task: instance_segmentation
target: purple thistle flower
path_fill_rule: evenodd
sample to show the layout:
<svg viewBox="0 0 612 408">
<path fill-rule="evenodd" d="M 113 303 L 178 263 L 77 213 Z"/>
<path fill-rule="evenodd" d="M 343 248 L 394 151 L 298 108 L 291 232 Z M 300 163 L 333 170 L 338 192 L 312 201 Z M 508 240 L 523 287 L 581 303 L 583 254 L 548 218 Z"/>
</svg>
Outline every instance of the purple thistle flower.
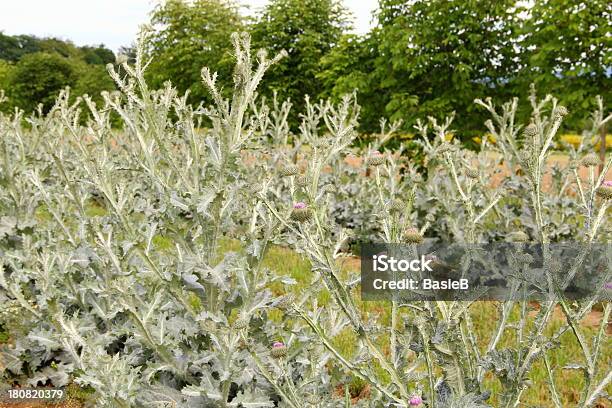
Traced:
<svg viewBox="0 0 612 408">
<path fill-rule="evenodd" d="M 597 188 L 596 193 L 598 196 L 605 200 L 612 200 L 612 180 L 606 180 Z"/>
<path fill-rule="evenodd" d="M 296 209 L 302 209 L 306 208 L 306 204 L 302 202 L 298 202 L 294 204 L 293 208 Z"/>
<path fill-rule="evenodd" d="M 287 349 L 284 343 L 282 342 L 274 342 L 272 346 L 271 355 L 273 358 L 278 359 L 284 358 L 287 354 Z"/>
<path fill-rule="evenodd" d="M 409 399 L 409 404 L 412 406 L 417 406 L 421 404 L 422 403 L 422 399 L 420 396 L 414 395 Z"/>
</svg>

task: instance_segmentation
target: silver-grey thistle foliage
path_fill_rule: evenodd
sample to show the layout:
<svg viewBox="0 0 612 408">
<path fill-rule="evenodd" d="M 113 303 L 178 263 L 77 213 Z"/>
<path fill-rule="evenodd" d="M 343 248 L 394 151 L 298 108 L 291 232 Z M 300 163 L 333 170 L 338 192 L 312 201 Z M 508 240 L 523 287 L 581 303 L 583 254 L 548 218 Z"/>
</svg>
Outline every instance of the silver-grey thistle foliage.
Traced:
<svg viewBox="0 0 612 408">
<path fill-rule="evenodd" d="M 122 71 L 108 68 L 120 91 L 106 94 L 100 107 L 85 95 L 73 103 L 66 89 L 48 114 L 39 111 L 27 118 L 29 129 L 24 128 L 25 113 L 0 114 L 0 199 L 0 322 L 17 341 L 0 344 L 1 377 L 22 376 L 27 362 L 33 383 L 50 380 L 59 387 L 71 380 L 95 388 L 96 406 L 125 407 L 156 404 L 170 406 L 271 407 L 275 397 L 285 406 L 349 407 L 351 398 L 333 398 L 330 365 L 369 384 L 372 393 L 363 406 L 487 406 L 486 372 L 491 373 L 503 386 L 500 407 L 520 405 L 534 364 L 540 360 L 546 367 L 551 402 L 562 407 L 554 368 L 548 356 L 565 332 L 575 336 L 581 348 L 583 360 L 568 368 L 579 368 L 584 379 L 579 405 L 590 406 L 605 391 L 612 374 L 601 358 L 611 306 L 606 303 L 599 331 L 589 340 L 578 323 L 591 309 L 594 299 L 571 303 L 563 299 L 543 303 L 532 328 L 525 303 L 500 303 L 493 336 L 478 339 L 469 302 L 390 303 L 390 318 L 386 325 L 374 312 L 363 310 L 353 297 L 360 278 L 341 270 L 352 231 L 337 222 L 339 213 L 355 225 L 371 225 L 368 238 L 390 243 L 418 244 L 431 235 L 475 244 L 500 235 L 511 241 L 548 243 L 570 230 L 572 238 L 595 243 L 605 230 L 612 188 L 590 165 L 588 181 L 581 180 L 575 167 L 553 177 L 553 193 L 543 190 L 543 178 L 553 141 L 567 110 L 549 96 L 540 101 L 531 94 L 532 118 L 524 129 L 515 121 L 516 99 L 498 108 L 488 99 L 475 101 L 493 115 L 486 125 L 498 143 L 474 154 L 447 140 L 454 118 L 420 120 L 416 126 L 431 168 L 430 179 L 425 182 L 399 154 L 377 152 L 401 125 L 381 122 L 381 134 L 363 153 L 352 146 L 360 113 L 353 94 L 336 103 L 307 101 L 298 133 L 292 135 L 287 119 L 292 104 L 273 99 L 271 108 L 257 98 L 256 89 L 265 72 L 282 54 L 269 59 L 263 51 L 252 57 L 248 35 L 232 35 L 236 61 L 232 98 L 225 99 L 216 85 L 216 74 L 204 69 L 201 75 L 213 98 L 213 106 L 195 109 L 170 85 L 151 91 L 143 77 L 148 63 L 140 42 L 135 62 L 119 57 Z M 293 279 L 273 275 L 263 260 L 274 242 L 289 246 L 309 259 L 313 275 L 304 293 L 274 297 L 269 287 L 277 281 L 289 289 Z M 475 181 L 500 171 L 500 166 L 508 166 L 512 182 L 494 189 Z M 332 340 L 348 330 L 355 335 L 357 351 L 349 356 Z M 589 137 L 610 120 L 599 98 Z M 544 335 L 558 305 L 567 319 L 551 335 Z M 530 193 L 513 208 L 505 199 L 513 185 Z M 580 213 L 566 217 L 567 192 L 573 188 Z M 365 158 L 364 168 L 353 168 L 344 161 L 346 154 Z M 326 289 L 333 302 L 321 308 L 317 295 Z M 111 111 L 122 119 L 123 130 L 111 129 Z M 242 249 L 231 253 L 223 245 L 231 237 Z M 268 318 L 271 308 L 284 314 L 281 322 Z M 500 346 L 509 331 L 514 339 L 508 348 Z M 87 124 L 80 124 L 81 111 L 89 112 Z M 500 159 L 490 159 L 488 149 L 498 151 Z M 572 152 L 577 161 L 584 151 Z M 287 156 L 301 165 L 287 164 Z M 211 128 L 200 128 L 205 119 Z"/>
</svg>

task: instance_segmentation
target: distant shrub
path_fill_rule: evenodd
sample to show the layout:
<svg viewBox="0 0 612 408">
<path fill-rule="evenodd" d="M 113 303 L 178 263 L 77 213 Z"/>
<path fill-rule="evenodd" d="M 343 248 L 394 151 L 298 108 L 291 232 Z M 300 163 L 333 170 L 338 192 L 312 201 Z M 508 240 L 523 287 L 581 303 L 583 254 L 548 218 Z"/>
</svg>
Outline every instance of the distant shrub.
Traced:
<svg viewBox="0 0 612 408">
<path fill-rule="evenodd" d="M 43 106 L 43 110 L 47 111 L 54 103 L 61 89 L 67 86 L 74 86 L 78 79 L 78 71 L 76 66 L 68 59 L 56 54 L 39 53 L 25 55 L 17 64 L 9 80 L 8 93 L 14 104 L 29 112 L 35 110 L 40 102 Z"/>
<path fill-rule="evenodd" d="M 10 76 L 14 68 L 14 65 L 6 61 L 0 59 L 0 89 L 7 89 L 9 84 Z"/>
</svg>

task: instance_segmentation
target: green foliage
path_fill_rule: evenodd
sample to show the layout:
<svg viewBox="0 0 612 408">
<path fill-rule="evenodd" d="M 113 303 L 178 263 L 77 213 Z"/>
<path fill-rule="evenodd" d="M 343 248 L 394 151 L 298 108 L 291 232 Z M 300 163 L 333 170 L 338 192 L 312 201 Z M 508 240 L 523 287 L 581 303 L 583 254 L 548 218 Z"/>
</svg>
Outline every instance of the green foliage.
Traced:
<svg viewBox="0 0 612 408">
<path fill-rule="evenodd" d="M 59 55 L 39 52 L 26 55 L 17 63 L 10 78 L 9 95 L 13 103 L 27 111 L 34 111 L 39 103 L 43 105 L 43 109 L 47 111 L 55 102 L 60 90 L 67 86 L 74 86 L 78 79 L 77 68 L 70 60 Z"/>
<path fill-rule="evenodd" d="M 378 130 L 378 122 L 382 113 L 380 107 L 385 105 L 385 95 L 377 90 L 377 82 L 372 74 L 376 67 L 375 63 L 378 50 L 373 36 L 360 36 L 352 34 L 345 34 L 330 52 L 321 59 L 321 68 L 316 77 L 321 83 L 323 91 L 321 96 L 339 100 L 342 96 L 357 90 L 357 97 L 362 106 L 360 126 L 365 132 L 372 132 Z"/>
<path fill-rule="evenodd" d="M 15 66 L 8 62 L 0 59 L 0 89 L 7 89 L 10 80 L 10 76 Z"/>
<path fill-rule="evenodd" d="M 102 102 L 101 92 L 105 91 L 110 91 L 115 89 L 114 83 L 108 74 L 104 65 L 93 64 L 91 65 L 80 62 L 75 63 L 77 71 L 78 78 L 74 86 L 73 94 L 79 96 L 85 94 L 90 95 L 95 102 Z"/>
<path fill-rule="evenodd" d="M 151 22 L 153 31 L 146 44 L 148 54 L 153 60 L 147 72 L 147 78 L 153 87 L 159 87 L 166 81 L 171 80 L 181 94 L 189 90 L 191 102 L 197 103 L 211 100 L 202 83 L 200 75 L 202 67 L 207 66 L 219 75 L 219 84 L 221 88 L 231 88 L 232 59 L 231 54 L 232 49 L 228 39 L 232 33 L 242 29 L 243 23 L 236 4 L 231 0 L 198 0 L 191 2 L 180 0 L 170 0 L 157 6 L 152 15 Z"/>
<path fill-rule="evenodd" d="M 457 127 L 462 129 L 460 136 L 470 137 L 480 132 L 485 118 L 471 103 L 479 94 L 487 94 L 498 100 L 506 100 L 512 95 L 528 93 L 530 84 L 535 83 L 540 93 L 559 95 L 560 101 L 569 107 L 571 112 L 565 127 L 576 130 L 585 127 L 589 112 L 596 108 L 593 99 L 586 95 L 601 94 L 606 101 L 610 99 L 610 71 L 612 62 L 609 51 L 609 5 L 606 1 L 558 0 L 538 1 L 530 8 L 514 0 L 494 2 L 478 0 L 451 2 L 442 0 L 424 1 L 381 0 L 377 14 L 378 25 L 363 37 L 347 36 L 325 57 L 318 78 L 323 81 L 326 96 L 336 97 L 357 88 L 363 115 L 360 128 L 368 133 L 376 130 L 378 117 L 385 116 L 404 120 L 405 129 L 410 129 L 417 119 L 432 115 L 448 115 L 455 109 Z M 519 104 L 517 115 L 522 120 L 527 120 L 531 109 L 524 99 Z"/>
<path fill-rule="evenodd" d="M 89 65 L 79 60 L 72 58 L 67 58 L 55 53 L 54 54 L 39 52 L 26 55 L 12 67 L 6 64 L 8 73 L 4 82 L 12 106 L 17 106 L 28 112 L 35 110 L 39 104 L 43 104 L 43 111 L 48 111 L 54 103 L 61 90 L 66 87 L 74 88 L 75 95 L 90 94 L 94 101 L 101 101 L 100 93 L 105 90 L 110 90 L 114 89 L 113 81 L 109 78 L 103 65 Z M 0 85 L 2 81 L 2 68 L 0 68 Z"/>
<path fill-rule="evenodd" d="M 109 78 L 104 66 L 115 61 L 114 53 L 103 45 L 78 47 L 70 42 L 52 38 L 40 38 L 26 35 L 10 36 L 0 33 L 0 89 L 5 89 L 11 100 L 3 107 L 5 111 L 17 106 L 29 112 L 35 109 L 41 102 L 45 111 L 49 109 L 62 89 L 68 86 L 75 88 L 74 95 L 89 94 L 97 102 L 101 101 L 100 92 L 114 89 L 113 81 Z"/>
<path fill-rule="evenodd" d="M 509 0 L 497 2 L 484 1 L 450 2 L 442 0 L 405 2 L 398 0 L 381 0 L 377 27 L 360 42 L 356 42 L 357 50 L 355 56 L 345 57 L 346 49 L 338 50 L 325 65 L 327 82 L 332 83 L 337 64 L 347 58 L 353 59 L 345 62 L 346 69 L 336 81 L 336 88 L 345 89 L 353 85 L 367 96 L 361 100 L 366 120 L 363 125 L 367 131 L 374 131 L 378 117 L 387 116 L 394 120 L 401 119 L 405 121 L 406 128 L 410 129 L 416 119 L 432 115 L 446 115 L 456 110 L 460 113 L 456 121 L 463 127 L 482 123 L 481 115 L 472 115 L 467 119 L 465 114 L 473 112 L 472 99 L 494 87 L 498 87 L 507 76 L 511 68 L 513 54 L 511 40 L 515 27 L 516 14 L 509 8 L 514 2 Z"/>
<path fill-rule="evenodd" d="M 317 77 L 322 59 L 339 43 L 343 33 L 349 28 L 346 10 L 338 0 L 272 0 L 267 5 L 252 28 L 253 42 L 256 48 L 265 48 L 274 53 L 284 49 L 288 53 L 288 57 L 272 68 L 264 81 L 264 91 L 270 96 L 275 90 L 282 99 L 289 98 L 299 113 L 304 109 L 304 97 L 308 95 L 315 100 L 322 96 L 322 80 Z"/>
<path fill-rule="evenodd" d="M 530 83 L 534 83 L 541 92 L 559 95 L 560 101 L 570 108 L 569 123 L 571 128 L 578 129 L 584 125 L 579 119 L 588 117 L 588 113 L 596 107 L 593 99 L 587 95 L 601 94 L 606 102 L 610 100 L 612 86 L 610 79 L 612 60 L 610 30 L 610 2 L 602 0 L 548 0 L 535 2 L 521 31 L 525 38 L 520 44 L 524 51 L 521 57 L 521 68 L 513 87 L 515 93 L 526 93 Z"/>
<path fill-rule="evenodd" d="M 40 51 L 40 47 L 37 37 L 26 35 L 9 36 L 0 32 L 0 59 L 14 62 L 19 60 L 24 55 Z"/>
<path fill-rule="evenodd" d="M 357 89 L 362 109 L 361 129 L 368 132 L 376 131 L 380 115 L 403 120 L 405 128 L 410 129 L 417 118 L 457 111 L 456 122 L 468 137 L 482 130 L 483 113 L 474 110 L 473 99 L 484 92 L 502 100 L 510 95 L 526 93 L 530 83 L 535 83 L 540 92 L 557 94 L 572 112 L 565 126 L 576 129 L 586 125 L 577 118 L 585 118 L 594 107 L 590 94 L 598 93 L 609 99 L 611 61 L 607 34 L 609 7 L 605 1 L 549 0 L 536 2 L 531 8 L 524 9 L 514 0 L 495 2 L 479 0 L 457 2 L 381 0 L 377 16 L 378 25 L 364 37 L 344 34 L 348 26 L 346 12 L 337 0 L 274 0 L 266 6 L 251 28 L 256 48 L 288 51 L 289 57 L 275 68 L 264 81 L 266 94 L 277 90 L 281 99 L 290 98 L 298 111 L 302 110 L 304 96 L 338 98 Z M 207 65 L 219 73 L 221 90 L 225 95 L 231 85 L 225 78 L 231 77 L 230 51 L 226 40 L 232 31 L 241 29 L 243 22 L 235 2 L 223 0 L 170 0 L 159 5 L 152 14 L 153 33 L 148 44 L 148 53 L 154 58 L 147 78 L 155 88 L 171 79 L 180 92 L 191 91 L 190 102 L 210 101 L 199 78 L 200 66 Z M 0 59 L 17 63 L 25 54 L 44 52 L 82 60 L 91 65 L 102 65 L 114 61 L 113 52 L 103 47 L 77 47 L 70 43 L 52 38 L 40 39 L 29 35 L 11 36 L 0 33 Z M 529 110 L 527 104 L 519 103 L 518 117 L 524 120 Z M 0 83 L 7 78 L 5 66 L 0 69 Z M 121 52 L 133 55 L 128 47 Z M 89 93 L 99 90 L 95 87 Z"/>
<path fill-rule="evenodd" d="M 98 65 L 105 65 L 109 63 L 113 63 L 115 60 L 115 56 L 113 52 L 102 45 L 94 47 L 90 46 L 85 46 L 80 48 L 82 54 L 82 58 L 87 64 Z"/>
<path fill-rule="evenodd" d="M 58 54 L 64 57 L 69 58 L 80 58 L 81 54 L 80 49 L 71 42 L 51 37 L 52 38 L 46 38 L 38 39 L 39 52 L 54 54 Z"/>
<path fill-rule="evenodd" d="M 65 41 L 57 38 L 41 38 L 29 35 L 20 35 L 10 36 L 0 32 L 0 60 L 16 62 L 26 55 L 38 52 L 50 53 L 51 54 L 55 53 L 65 57 L 70 57 L 80 59 L 89 64 L 106 64 L 115 60 L 114 53 L 103 45 L 78 47 L 69 41 Z"/>
<path fill-rule="evenodd" d="M 264 82 L 263 94 L 270 99 L 276 91 L 280 100 L 290 99 L 297 113 L 303 111 L 305 94 L 313 100 L 329 97 L 338 102 L 343 95 L 357 90 L 361 111 L 360 130 L 367 133 L 377 132 L 379 117 L 403 120 L 404 130 L 411 131 L 416 119 L 456 113 L 457 134 L 464 142 L 482 134 L 485 113 L 473 106 L 473 99 L 486 93 L 499 102 L 517 94 L 526 94 L 532 82 L 541 94 L 555 94 L 571 111 L 562 129 L 575 131 L 588 125 L 588 113 L 596 108 L 590 95 L 599 94 L 609 101 L 612 64 L 610 51 L 609 25 L 610 7 L 605 0 L 544 0 L 531 3 L 514 0 L 491 1 L 479 0 L 448 1 L 444 0 L 380 0 L 376 26 L 366 35 L 348 34 L 349 16 L 339 0 L 271 0 L 255 18 L 250 28 L 255 46 L 275 52 L 285 49 L 290 56 L 273 68 Z M 146 79 L 156 89 L 169 79 L 181 93 L 189 91 L 188 102 L 195 105 L 212 101 L 200 79 L 200 67 L 207 66 L 218 73 L 220 92 L 227 97 L 232 87 L 231 51 L 227 40 L 232 32 L 244 30 L 245 23 L 236 0 L 170 0 L 158 3 L 151 16 L 152 33 L 146 45 L 148 56 L 153 57 Z M 56 54 L 92 65 L 103 65 L 114 61 L 114 54 L 102 45 L 79 47 L 62 40 L 25 35 L 11 36 L 0 33 L 0 59 L 15 64 L 25 55 L 37 52 Z M 523 100 L 518 103 L 517 118 L 526 121 L 531 110 L 527 101 Z M 0 86 L 6 86 L 9 68 L 4 63 L 0 68 Z M 135 57 L 133 45 L 120 50 L 132 62 Z M 105 87 L 92 84 L 92 88 L 78 88 L 93 95 Z M 94 78 L 93 70 L 85 83 L 103 81 L 98 77 Z M 295 129 L 298 119 L 290 113 L 290 125 Z M 29 108 L 40 101 L 28 101 Z"/>
</svg>

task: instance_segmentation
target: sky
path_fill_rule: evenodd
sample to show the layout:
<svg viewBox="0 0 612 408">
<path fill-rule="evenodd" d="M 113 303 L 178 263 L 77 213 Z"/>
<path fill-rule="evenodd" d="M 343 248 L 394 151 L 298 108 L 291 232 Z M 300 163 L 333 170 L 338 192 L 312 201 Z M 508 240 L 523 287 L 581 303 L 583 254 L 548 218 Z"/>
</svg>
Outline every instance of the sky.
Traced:
<svg viewBox="0 0 612 408">
<path fill-rule="evenodd" d="M 23 34 L 30 34 L 42 37 L 57 37 L 70 40 L 77 45 L 96 45 L 102 43 L 116 52 L 120 46 L 129 45 L 135 38 L 139 25 L 148 21 L 148 12 L 161 0 L 0 0 L 0 30 L 8 35 Z M 371 13 L 376 8 L 377 0 L 344 0 L 344 3 L 354 16 L 355 33 L 366 33 L 371 25 Z M 240 0 L 240 3 L 251 6 L 251 14 L 256 9 L 265 5 L 267 0 Z"/>
</svg>

